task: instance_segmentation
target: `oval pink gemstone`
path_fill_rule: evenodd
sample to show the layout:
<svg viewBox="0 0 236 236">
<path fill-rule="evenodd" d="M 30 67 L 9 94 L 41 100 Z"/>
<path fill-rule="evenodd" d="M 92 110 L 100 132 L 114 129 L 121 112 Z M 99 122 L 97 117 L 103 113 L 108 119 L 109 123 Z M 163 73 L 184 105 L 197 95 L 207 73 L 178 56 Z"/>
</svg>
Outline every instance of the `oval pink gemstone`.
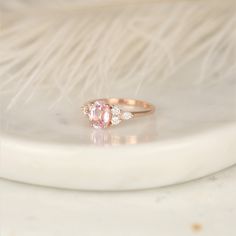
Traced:
<svg viewBox="0 0 236 236">
<path fill-rule="evenodd" d="M 95 102 L 90 109 L 89 113 L 88 115 L 93 127 L 96 128 L 106 128 L 111 125 L 111 121 L 112 115 L 110 106 L 101 102 Z"/>
</svg>

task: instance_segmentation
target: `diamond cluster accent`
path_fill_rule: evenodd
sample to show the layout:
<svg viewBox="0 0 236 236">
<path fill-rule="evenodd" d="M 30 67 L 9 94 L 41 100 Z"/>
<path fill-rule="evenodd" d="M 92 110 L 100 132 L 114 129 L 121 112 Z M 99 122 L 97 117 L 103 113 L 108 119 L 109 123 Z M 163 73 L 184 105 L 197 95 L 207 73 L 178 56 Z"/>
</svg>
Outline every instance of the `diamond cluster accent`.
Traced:
<svg viewBox="0 0 236 236">
<path fill-rule="evenodd" d="M 121 122 L 121 118 L 120 117 L 121 111 L 119 107 L 114 105 L 115 106 L 112 106 L 111 110 L 112 114 L 112 118 L 111 121 L 112 125 L 117 125 Z"/>
<path fill-rule="evenodd" d="M 123 112 L 122 116 L 120 117 L 124 120 L 128 120 L 132 118 L 133 118 L 133 114 L 130 112 Z"/>
<path fill-rule="evenodd" d="M 112 125 L 118 125 L 121 121 L 121 119 L 117 116 L 113 116 L 111 121 L 112 123 Z"/>
<path fill-rule="evenodd" d="M 88 115 L 90 111 L 90 107 L 87 103 L 85 106 L 84 104 L 81 108 L 81 110 L 84 115 Z"/>
<path fill-rule="evenodd" d="M 115 116 L 116 116 L 120 115 L 121 111 L 119 108 L 120 107 L 114 106 L 113 106 L 111 110 L 112 114 Z"/>
</svg>

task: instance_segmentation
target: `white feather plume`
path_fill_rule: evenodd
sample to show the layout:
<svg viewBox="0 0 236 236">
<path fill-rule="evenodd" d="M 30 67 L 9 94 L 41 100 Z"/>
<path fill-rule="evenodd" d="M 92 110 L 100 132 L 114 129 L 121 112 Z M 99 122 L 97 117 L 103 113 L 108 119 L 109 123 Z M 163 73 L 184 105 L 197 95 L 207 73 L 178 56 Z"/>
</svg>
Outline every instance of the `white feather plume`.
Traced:
<svg viewBox="0 0 236 236">
<path fill-rule="evenodd" d="M 25 102 L 29 101 L 40 91 L 55 95 L 52 104 L 57 104 L 62 99 L 79 99 L 83 97 L 99 96 L 104 95 L 111 96 L 113 90 L 131 88 L 137 93 L 146 85 L 161 87 L 162 83 L 172 83 L 178 71 L 194 62 L 199 63 L 199 74 L 192 74 L 186 83 L 199 84 L 207 84 L 218 83 L 236 71 L 236 9 L 234 1 L 214 1 L 210 0 L 188 1 L 169 0 L 161 1 L 128 1 L 111 0 L 101 1 L 97 0 L 83 1 L 76 0 L 34 1 L 13 0 L 0 2 L 1 19 L 0 44 L 0 94 L 12 93 L 13 95 L 8 105 L 9 110 L 15 105 L 18 99 L 23 97 Z"/>
</svg>

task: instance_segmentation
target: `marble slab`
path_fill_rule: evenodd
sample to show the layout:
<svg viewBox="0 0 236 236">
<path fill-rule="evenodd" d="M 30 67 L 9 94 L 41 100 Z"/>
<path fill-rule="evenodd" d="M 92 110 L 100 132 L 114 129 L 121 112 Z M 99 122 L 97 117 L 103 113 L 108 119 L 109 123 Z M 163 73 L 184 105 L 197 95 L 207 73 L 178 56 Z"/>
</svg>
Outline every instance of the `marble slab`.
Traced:
<svg viewBox="0 0 236 236">
<path fill-rule="evenodd" d="M 0 180 L 0 236 L 11 236 L 15 235 L 20 236 L 79 236 L 77 235 L 89 236 L 93 235 L 100 236 L 118 236 L 122 235 L 133 236 L 192 236 L 196 235 L 207 236 L 236 236 L 236 230 L 235 222 L 236 217 L 236 167 L 227 170 L 211 176 L 198 180 L 179 185 L 162 188 L 143 191 L 109 192 L 88 192 L 63 190 L 39 187 Z"/>
<path fill-rule="evenodd" d="M 126 122 L 117 127 L 106 130 L 96 130 L 90 127 L 87 120 L 82 116 L 79 109 L 62 103 L 57 109 L 49 110 L 47 105 L 49 101 L 44 98 L 43 94 L 30 103 L 19 106 L 9 111 L 3 109 L 1 117 L 1 158 L 0 177 L 28 183 L 64 188 L 94 190 L 121 190 L 149 188 L 168 185 L 187 181 L 207 175 L 233 165 L 236 161 L 236 113 L 235 82 L 204 88 L 199 86 L 191 87 L 167 87 L 157 94 L 150 87 L 139 96 L 156 105 L 157 111 L 155 115 Z"/>
</svg>

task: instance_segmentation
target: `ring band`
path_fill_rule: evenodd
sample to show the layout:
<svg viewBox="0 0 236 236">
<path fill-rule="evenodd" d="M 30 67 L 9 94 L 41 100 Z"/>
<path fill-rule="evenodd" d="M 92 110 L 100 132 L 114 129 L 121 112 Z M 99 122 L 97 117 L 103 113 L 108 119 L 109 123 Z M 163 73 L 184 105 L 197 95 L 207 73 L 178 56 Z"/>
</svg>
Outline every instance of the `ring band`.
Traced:
<svg viewBox="0 0 236 236">
<path fill-rule="evenodd" d="M 101 99 L 98 99 L 90 101 L 86 103 L 82 106 L 82 111 L 84 115 L 88 116 L 91 123 L 94 128 L 107 128 L 114 125 L 118 125 L 121 121 L 152 114 L 155 110 L 155 107 L 151 104 L 147 102 L 140 100 L 133 99 L 115 98 L 105 98 Z"/>
</svg>

